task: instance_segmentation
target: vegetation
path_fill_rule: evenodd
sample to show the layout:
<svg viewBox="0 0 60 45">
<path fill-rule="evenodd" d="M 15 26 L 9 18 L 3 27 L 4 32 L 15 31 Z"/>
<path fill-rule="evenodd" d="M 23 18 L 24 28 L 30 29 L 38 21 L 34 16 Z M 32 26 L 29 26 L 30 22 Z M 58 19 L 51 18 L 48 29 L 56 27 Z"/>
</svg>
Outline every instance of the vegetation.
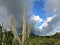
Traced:
<svg viewBox="0 0 60 45">
<path fill-rule="evenodd" d="M 9 32 L 3 31 L 5 32 L 0 32 L 1 36 L 0 34 L 0 45 L 11 45 L 12 44 L 13 36 L 11 32 Z"/>
<path fill-rule="evenodd" d="M 25 44 L 28 45 L 60 45 L 60 36 L 59 38 L 60 34 L 59 32 L 59 34 L 57 33 L 56 35 L 48 37 L 49 36 L 45 37 L 43 37 L 39 36 L 41 37 L 38 36 L 30 35 L 31 36 L 27 39 Z M 19 45 L 18 41 L 16 41 L 12 33 L 10 32 L 12 31 L 7 32 L 6 30 L 5 32 L 1 32 L 0 39 L 0 45 Z M 20 35 L 20 37 L 21 37 L 21 36 Z"/>
<path fill-rule="evenodd" d="M 37 36 L 32 35 L 34 36 L 31 35 L 29 39 L 28 41 L 27 39 L 26 45 L 60 45 L 60 41 L 59 36 L 56 35 L 60 35 L 60 34 L 57 34 L 53 36 L 48 36 L 44 37 L 40 36 L 41 37 Z"/>
</svg>

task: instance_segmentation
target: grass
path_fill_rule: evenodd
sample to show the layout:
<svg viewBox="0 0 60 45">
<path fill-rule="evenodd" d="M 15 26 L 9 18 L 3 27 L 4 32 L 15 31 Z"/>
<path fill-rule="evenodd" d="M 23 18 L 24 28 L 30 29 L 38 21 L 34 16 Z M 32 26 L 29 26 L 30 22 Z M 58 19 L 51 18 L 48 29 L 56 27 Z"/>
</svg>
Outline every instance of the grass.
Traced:
<svg viewBox="0 0 60 45">
<path fill-rule="evenodd" d="M 54 37 L 56 36 L 48 37 L 35 37 L 29 36 L 31 37 L 27 40 L 26 45 L 60 45 L 60 39 L 56 38 Z"/>
</svg>

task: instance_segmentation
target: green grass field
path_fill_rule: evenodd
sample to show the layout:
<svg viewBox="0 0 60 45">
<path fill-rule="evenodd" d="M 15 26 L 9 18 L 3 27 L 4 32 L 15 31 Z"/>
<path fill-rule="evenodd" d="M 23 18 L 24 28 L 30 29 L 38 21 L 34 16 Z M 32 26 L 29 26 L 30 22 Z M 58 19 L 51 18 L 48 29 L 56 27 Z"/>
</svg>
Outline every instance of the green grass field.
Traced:
<svg viewBox="0 0 60 45">
<path fill-rule="evenodd" d="M 35 37 L 31 36 L 30 37 L 28 41 L 27 41 L 26 45 L 60 45 L 60 35 L 59 37 L 60 34 L 56 34 L 56 35 L 48 37 L 43 37 L 33 36 Z"/>
</svg>

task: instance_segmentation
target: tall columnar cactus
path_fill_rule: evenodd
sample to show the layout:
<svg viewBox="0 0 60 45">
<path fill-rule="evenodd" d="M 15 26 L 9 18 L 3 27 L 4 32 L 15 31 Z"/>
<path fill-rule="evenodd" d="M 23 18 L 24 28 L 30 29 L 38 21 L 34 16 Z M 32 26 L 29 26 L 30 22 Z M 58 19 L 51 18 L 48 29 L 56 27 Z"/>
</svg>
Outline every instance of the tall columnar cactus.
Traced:
<svg viewBox="0 0 60 45">
<path fill-rule="evenodd" d="M 30 45 L 30 43 L 29 39 L 32 26 L 29 22 L 27 30 L 27 38 L 26 36 L 27 40 L 26 38 L 26 43 L 24 43 Z"/>
<path fill-rule="evenodd" d="M 14 17 L 15 16 L 11 15 L 10 20 L 11 20 L 11 24 L 12 30 L 14 37 L 19 43 L 19 45 L 21 44 L 21 42 L 16 29 L 14 22 Z"/>
<path fill-rule="evenodd" d="M 26 35 L 26 5 L 24 3 L 24 11 L 23 22 L 23 26 L 22 37 L 22 45 L 25 45 Z"/>
<path fill-rule="evenodd" d="M 30 34 L 32 26 L 31 24 L 28 24 L 27 36 L 28 39 Z"/>
</svg>

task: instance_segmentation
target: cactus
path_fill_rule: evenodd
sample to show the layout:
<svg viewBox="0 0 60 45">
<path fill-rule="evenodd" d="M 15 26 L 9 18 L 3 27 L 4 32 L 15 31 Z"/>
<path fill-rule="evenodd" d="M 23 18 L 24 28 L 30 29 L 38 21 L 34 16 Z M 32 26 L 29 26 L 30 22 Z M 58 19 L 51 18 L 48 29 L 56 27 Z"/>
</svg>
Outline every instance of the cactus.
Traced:
<svg viewBox="0 0 60 45">
<path fill-rule="evenodd" d="M 32 25 L 30 23 L 28 26 L 27 37 L 28 39 L 31 31 Z"/>
<path fill-rule="evenodd" d="M 23 26 L 22 37 L 22 45 L 25 45 L 26 35 L 26 5 L 24 5 L 24 11 L 23 22 Z"/>
<path fill-rule="evenodd" d="M 19 45 L 21 45 L 21 42 L 16 29 L 14 22 L 14 17 L 15 16 L 11 15 L 10 20 L 11 20 L 11 24 L 12 30 L 14 37 L 19 43 Z"/>
<path fill-rule="evenodd" d="M 32 26 L 29 22 L 27 30 L 27 36 L 26 43 L 24 43 L 30 45 L 30 40 L 29 42 L 30 37 L 29 39 L 30 35 L 30 34 Z"/>
</svg>

